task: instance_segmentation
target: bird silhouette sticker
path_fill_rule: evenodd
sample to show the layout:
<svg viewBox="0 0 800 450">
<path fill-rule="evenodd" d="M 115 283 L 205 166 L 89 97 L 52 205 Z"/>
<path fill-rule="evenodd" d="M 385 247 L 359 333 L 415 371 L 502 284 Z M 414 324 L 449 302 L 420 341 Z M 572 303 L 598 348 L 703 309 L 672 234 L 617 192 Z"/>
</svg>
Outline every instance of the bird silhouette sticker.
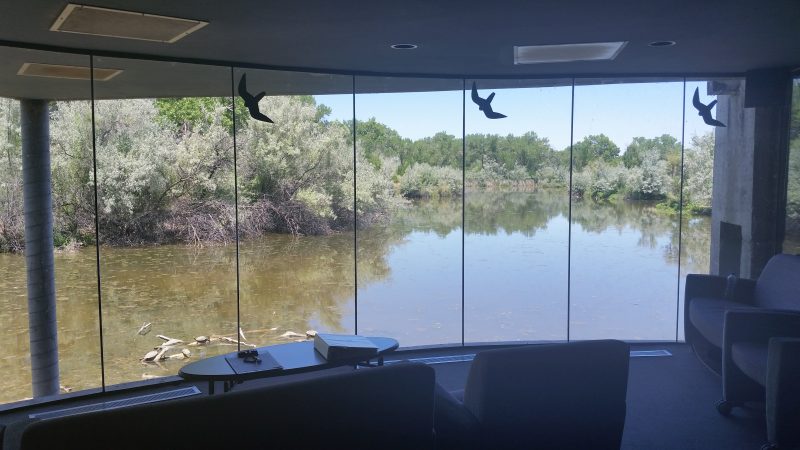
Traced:
<svg viewBox="0 0 800 450">
<path fill-rule="evenodd" d="M 494 112 L 491 106 L 491 103 L 495 95 L 494 91 L 485 99 L 480 97 L 477 92 L 476 82 L 473 82 L 472 87 L 471 97 L 473 102 L 479 106 L 479 110 L 484 112 L 485 116 L 490 119 L 498 119 L 508 117 L 500 113 Z"/>
<path fill-rule="evenodd" d="M 726 127 L 725 124 L 713 118 L 711 114 L 711 110 L 716 104 L 718 100 L 713 100 L 710 104 L 706 105 L 700 102 L 699 95 L 699 88 L 696 88 L 693 97 L 693 103 L 694 107 L 698 110 L 698 115 L 702 117 L 705 123 L 712 126 L 721 127 Z"/>
<path fill-rule="evenodd" d="M 238 92 L 253 119 L 270 123 L 274 123 L 269 117 L 260 112 L 258 104 L 261 99 L 265 96 L 265 92 L 262 92 L 254 96 L 247 91 L 246 82 L 246 74 L 243 74 L 238 84 Z"/>
</svg>

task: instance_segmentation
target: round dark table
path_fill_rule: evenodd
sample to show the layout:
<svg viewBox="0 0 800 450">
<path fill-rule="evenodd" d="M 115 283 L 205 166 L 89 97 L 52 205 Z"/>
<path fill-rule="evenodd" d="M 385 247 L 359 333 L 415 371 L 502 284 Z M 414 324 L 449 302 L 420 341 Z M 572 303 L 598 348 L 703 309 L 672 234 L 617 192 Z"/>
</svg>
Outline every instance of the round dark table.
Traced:
<svg viewBox="0 0 800 450">
<path fill-rule="evenodd" d="M 257 348 L 259 355 L 269 354 L 283 369 L 276 369 L 256 370 L 246 373 L 236 373 L 225 358 L 236 357 L 236 352 L 206 358 L 186 365 L 179 370 L 179 376 L 186 380 L 209 381 L 209 394 L 214 394 L 214 382 L 219 381 L 224 382 L 224 391 L 230 390 L 234 383 L 247 380 L 294 374 L 346 365 L 355 365 L 364 362 L 363 358 L 353 360 L 345 359 L 333 361 L 328 361 L 314 349 L 314 340 L 298 342 L 274 345 Z M 377 360 L 377 365 L 383 365 L 383 356 L 397 349 L 399 345 L 397 340 L 385 337 L 368 337 L 378 348 L 378 354 L 369 360 Z"/>
</svg>

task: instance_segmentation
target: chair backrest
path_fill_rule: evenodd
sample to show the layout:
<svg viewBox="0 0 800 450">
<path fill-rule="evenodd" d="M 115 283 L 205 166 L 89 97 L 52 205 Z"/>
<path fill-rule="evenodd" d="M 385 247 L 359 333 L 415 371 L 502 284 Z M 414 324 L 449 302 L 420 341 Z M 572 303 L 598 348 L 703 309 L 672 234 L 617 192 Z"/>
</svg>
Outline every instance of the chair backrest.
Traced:
<svg viewBox="0 0 800 450">
<path fill-rule="evenodd" d="M 800 255 L 779 254 L 772 257 L 765 266 L 756 282 L 754 300 L 755 305 L 765 308 L 791 310 L 800 310 Z"/>
<path fill-rule="evenodd" d="M 384 448 L 401 449 L 434 448 L 433 411 L 434 373 L 430 367 L 420 364 L 397 364 L 270 386 L 201 397 L 39 421 L 30 424 L 20 433 L 21 449 L 66 448 L 97 449 L 196 449 L 200 448 L 331 449 L 341 448 L 358 449 Z"/>
<path fill-rule="evenodd" d="M 528 346 L 480 352 L 476 357 L 469 373 L 463 402 L 480 422 L 483 448 L 524 449 L 536 448 L 549 449 L 619 449 L 625 419 L 629 356 L 629 346 L 621 341 L 605 340 Z"/>
</svg>

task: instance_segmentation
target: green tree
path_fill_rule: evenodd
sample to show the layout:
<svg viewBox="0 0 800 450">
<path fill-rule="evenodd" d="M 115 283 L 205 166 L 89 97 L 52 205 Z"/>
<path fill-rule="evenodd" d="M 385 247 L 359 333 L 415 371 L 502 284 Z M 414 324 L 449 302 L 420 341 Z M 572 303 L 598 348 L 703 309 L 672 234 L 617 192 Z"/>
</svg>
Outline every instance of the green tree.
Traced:
<svg viewBox="0 0 800 450">
<path fill-rule="evenodd" d="M 400 162 L 401 172 L 413 162 L 409 160 L 408 148 L 411 142 L 400 137 L 398 132 L 379 122 L 374 117 L 366 121 L 358 121 L 356 128 L 356 140 L 359 151 L 362 152 L 367 161 L 371 162 L 376 168 L 380 167 L 381 157 L 397 157 Z M 352 121 L 348 124 L 352 125 Z"/>
<path fill-rule="evenodd" d="M 572 148 L 573 162 L 574 170 L 581 170 L 593 161 L 600 160 L 610 163 L 616 161 L 619 155 L 620 150 L 618 146 L 611 141 L 605 134 L 591 135 L 574 144 Z"/>
<path fill-rule="evenodd" d="M 24 233 L 22 187 L 21 170 L 22 166 L 21 151 L 21 135 L 19 101 L 0 97 L 0 251 L 21 251 L 24 246 Z"/>
<path fill-rule="evenodd" d="M 686 150 L 684 176 L 684 203 L 702 211 L 710 211 L 712 195 L 714 153 L 714 133 L 710 132 L 700 136 L 692 136 L 692 146 Z"/>
</svg>

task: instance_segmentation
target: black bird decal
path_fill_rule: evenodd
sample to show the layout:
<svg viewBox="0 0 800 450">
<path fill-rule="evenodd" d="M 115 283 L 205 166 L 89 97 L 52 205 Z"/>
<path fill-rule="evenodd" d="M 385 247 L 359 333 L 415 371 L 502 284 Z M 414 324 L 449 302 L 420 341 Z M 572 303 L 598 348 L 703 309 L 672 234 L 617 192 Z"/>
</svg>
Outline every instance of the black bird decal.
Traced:
<svg viewBox="0 0 800 450">
<path fill-rule="evenodd" d="M 699 88 L 696 88 L 693 97 L 693 103 L 694 107 L 698 110 L 698 115 L 701 116 L 706 124 L 718 127 L 727 127 L 724 123 L 714 119 L 711 114 L 711 110 L 717 102 L 717 100 L 713 100 L 712 102 L 707 105 L 703 104 L 699 99 Z"/>
<path fill-rule="evenodd" d="M 473 81 L 471 97 L 473 102 L 479 106 L 479 110 L 483 111 L 486 117 L 490 119 L 498 119 L 508 117 L 500 113 L 495 112 L 492 110 L 491 103 L 495 95 L 494 91 L 485 99 L 480 97 L 477 92 L 476 83 Z"/>
<path fill-rule="evenodd" d="M 243 74 L 238 84 L 238 92 L 253 119 L 270 123 L 275 123 L 268 117 L 260 112 L 258 104 L 261 99 L 265 96 L 265 92 L 261 92 L 255 96 L 251 95 L 247 90 L 246 85 L 246 74 Z"/>
</svg>

